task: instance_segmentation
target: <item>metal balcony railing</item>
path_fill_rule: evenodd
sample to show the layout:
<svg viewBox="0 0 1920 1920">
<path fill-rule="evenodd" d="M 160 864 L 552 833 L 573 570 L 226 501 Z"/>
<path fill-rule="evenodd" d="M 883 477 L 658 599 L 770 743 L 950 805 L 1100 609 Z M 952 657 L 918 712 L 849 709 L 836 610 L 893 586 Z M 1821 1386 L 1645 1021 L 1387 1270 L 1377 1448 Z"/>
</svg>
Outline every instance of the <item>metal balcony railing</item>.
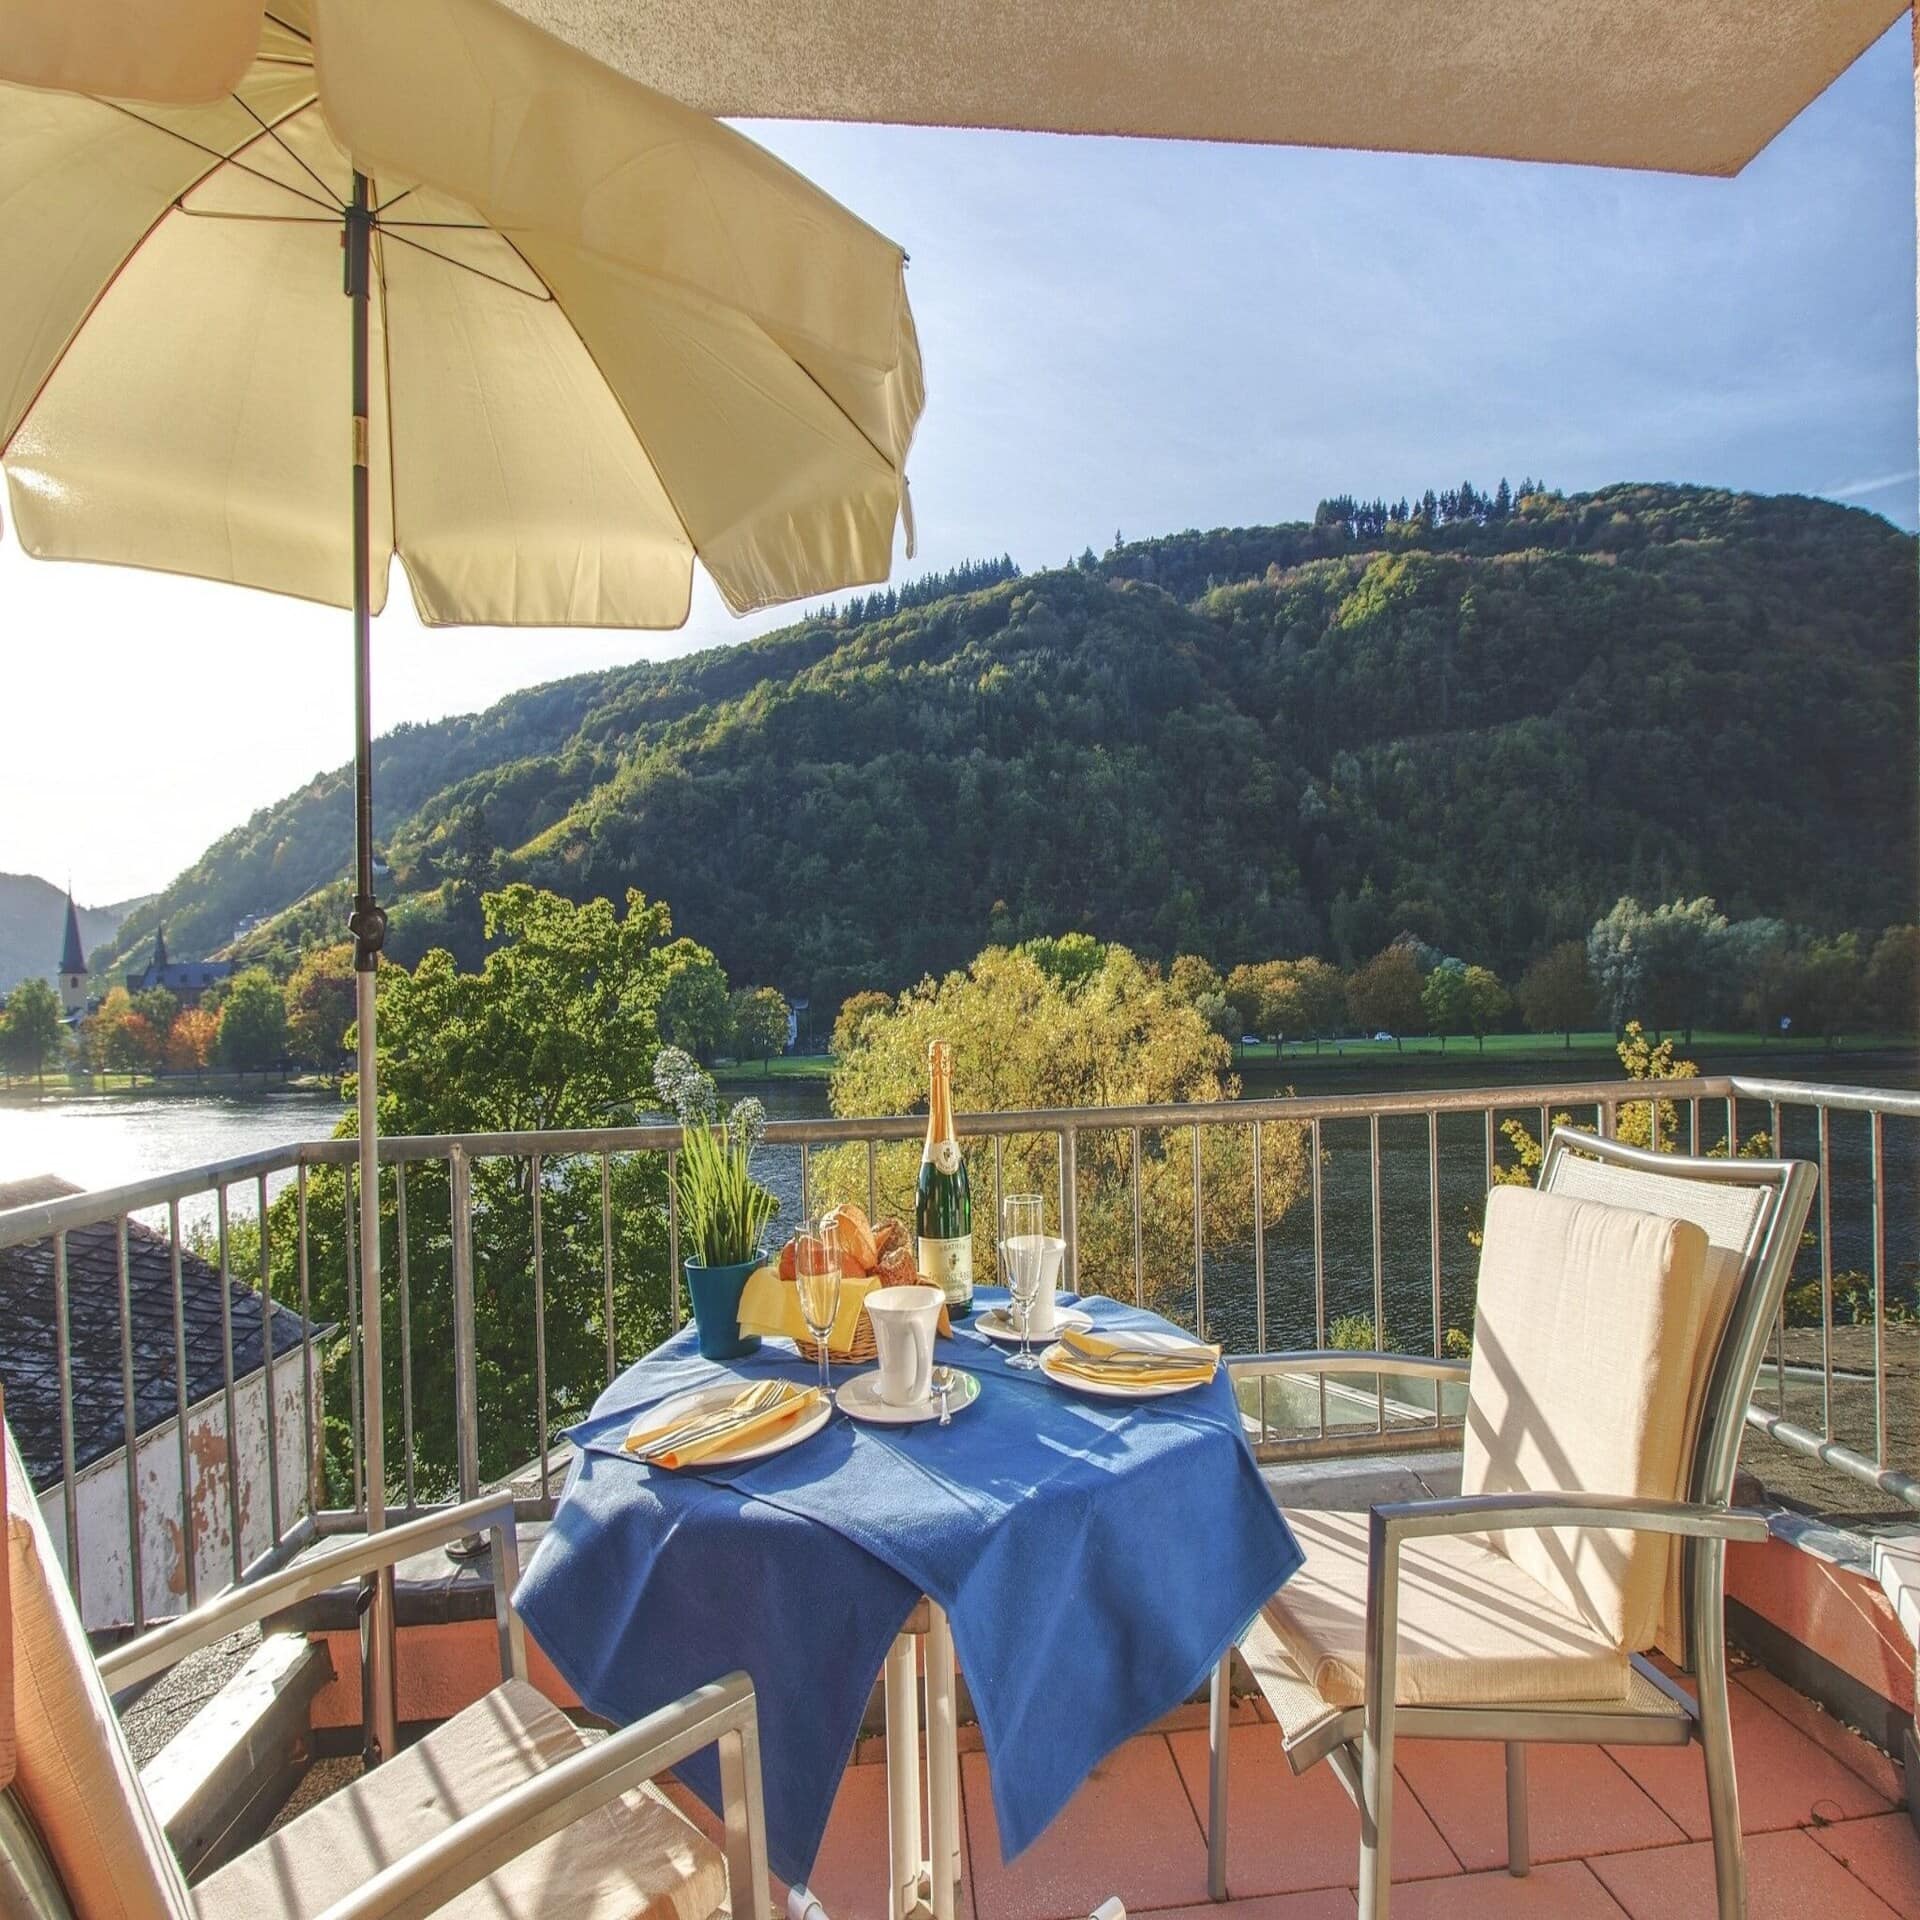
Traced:
<svg viewBox="0 0 1920 1920">
<path fill-rule="evenodd" d="M 1716 1075 L 1654 1084 L 1622 1081 L 981 1114 L 962 1119 L 980 1205 L 995 1208 L 1012 1166 L 1024 1183 L 1043 1167 L 1068 1247 L 1066 1281 L 1151 1303 L 1243 1354 L 1344 1343 L 1436 1357 L 1471 1329 L 1472 1236 L 1486 1188 L 1516 1160 L 1509 1121 L 1541 1141 L 1557 1118 L 1704 1153 L 1763 1136 L 1767 1151 L 1817 1160 L 1821 1177 L 1814 1229 L 1748 1420 L 1776 1443 L 1917 1509 L 1920 1465 L 1889 1425 L 1889 1375 L 1919 1359 L 1912 1265 L 1920 1244 L 1920 1094 Z M 361 1525 L 365 1509 L 352 1139 L 330 1137 L 0 1214 L 0 1250 L 49 1241 L 60 1439 L 59 1503 L 70 1579 L 82 1594 L 95 1558 L 76 1460 L 68 1238 L 111 1227 L 119 1254 L 121 1445 L 89 1471 L 115 1474 L 113 1576 L 85 1614 L 136 1626 L 193 1601 L 208 1576 L 208 1535 L 225 1527 L 217 1574 L 238 1581 L 283 1562 L 315 1536 Z M 382 1139 L 383 1268 L 393 1316 L 387 1498 L 404 1515 L 461 1497 L 530 1458 L 527 1518 L 549 1514 L 558 1489 L 556 1437 L 605 1381 L 682 1318 L 675 1125 Z M 297 1422 L 269 1389 L 257 1422 L 236 1395 L 231 1304 L 222 1300 L 223 1380 L 212 1401 L 190 1408 L 179 1255 L 173 1259 L 172 1418 L 143 1423 L 128 1296 L 127 1232 L 139 1217 L 179 1245 L 195 1224 L 224 1282 L 244 1271 L 266 1331 L 276 1295 L 302 1315 Z M 1298 1455 L 1444 1443 L 1458 1436 L 1460 1411 L 1434 1382 L 1249 1384 L 1249 1436 L 1265 1455 Z M 765 1149 L 802 1213 L 825 1199 L 902 1205 L 924 1120 L 908 1117 L 774 1121 Z M 532 1404 L 524 1448 L 505 1462 L 481 1408 L 510 1389 Z M 564 1324 L 556 1325 L 549 1289 L 557 1258 L 569 1264 Z M 450 1412 L 452 1447 L 422 1448 L 422 1421 L 443 1441 Z M 169 1449 L 166 1475 L 151 1466 L 156 1443 Z M 559 1331 L 573 1359 L 550 1365 Z"/>
</svg>

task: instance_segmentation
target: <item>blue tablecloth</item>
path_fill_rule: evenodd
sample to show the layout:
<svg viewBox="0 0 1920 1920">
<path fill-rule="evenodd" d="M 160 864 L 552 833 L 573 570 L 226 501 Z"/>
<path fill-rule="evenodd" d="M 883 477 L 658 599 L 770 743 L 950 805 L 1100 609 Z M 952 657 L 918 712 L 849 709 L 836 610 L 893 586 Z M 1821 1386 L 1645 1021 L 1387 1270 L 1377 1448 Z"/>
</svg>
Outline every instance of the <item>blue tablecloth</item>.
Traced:
<svg viewBox="0 0 1920 1920">
<path fill-rule="evenodd" d="M 1257 1473 L 1224 1372 L 1207 1388 L 1142 1404 L 1097 1400 L 1008 1369 L 1003 1352 L 963 1322 L 939 1358 L 981 1375 L 984 1393 L 947 1426 L 861 1426 L 840 1415 L 798 1448 L 744 1467 L 675 1474 L 643 1468 L 618 1450 L 634 1411 L 724 1375 L 810 1377 L 813 1370 L 780 1340 L 726 1369 L 699 1358 L 689 1328 L 619 1376 L 574 1435 L 581 1454 L 516 1598 L 531 1633 L 590 1710 L 623 1724 L 730 1670 L 745 1668 L 758 1691 L 770 1856 L 790 1883 L 808 1877 L 866 1704 L 890 1643 L 923 1592 L 947 1610 L 987 1754 L 1002 1849 L 1010 1860 L 1038 1836 L 1103 1756 L 1191 1695 L 1267 1597 L 1297 1569 L 1303 1555 Z M 1100 1326 L 1166 1326 L 1158 1317 L 1096 1297 L 1084 1302 Z M 717 1767 L 705 1756 L 682 1773 L 717 1806 Z"/>
</svg>

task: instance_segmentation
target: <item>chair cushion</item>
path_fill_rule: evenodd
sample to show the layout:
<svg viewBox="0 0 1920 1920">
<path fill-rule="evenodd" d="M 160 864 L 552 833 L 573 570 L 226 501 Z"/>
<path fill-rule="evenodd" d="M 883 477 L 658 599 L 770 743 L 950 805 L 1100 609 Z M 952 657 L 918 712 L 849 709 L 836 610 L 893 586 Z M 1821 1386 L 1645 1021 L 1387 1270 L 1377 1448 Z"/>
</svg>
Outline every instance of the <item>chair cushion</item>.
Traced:
<svg viewBox="0 0 1920 1920">
<path fill-rule="evenodd" d="M 8 1588 L 15 1694 L 16 1796 L 39 1835 L 76 1912 L 92 1920 L 182 1920 L 191 1910 L 184 1882 L 146 1801 L 10 1432 L 5 1438 Z"/>
<path fill-rule="evenodd" d="M 1401 1547 L 1396 1701 L 1402 1706 L 1624 1699 L 1630 1666 L 1623 1652 L 1481 1536 L 1455 1536 L 1408 1541 Z M 1331 1706 L 1350 1707 L 1364 1703 L 1368 1515 L 1288 1509 L 1284 1514 L 1305 1553 L 1305 1562 L 1264 1608 L 1264 1619 L 1323 1699 Z"/>
<path fill-rule="evenodd" d="M 1499 1187 L 1488 1196 L 1462 1466 L 1463 1493 L 1578 1491 L 1670 1499 L 1684 1496 L 1686 1431 L 1708 1306 L 1705 1232 L 1689 1221 L 1516 1187 Z M 1667 1536 L 1610 1531 L 1560 1530 L 1501 1534 L 1498 1548 L 1560 1602 L 1628 1653 L 1653 1645 L 1667 1591 L 1670 1544 Z"/>
<path fill-rule="evenodd" d="M 199 1920 L 299 1920 L 315 1914 L 448 1826 L 584 1746 L 581 1732 L 532 1686 L 513 1680 L 444 1723 L 381 1767 L 319 1803 L 203 1882 L 195 1891 Z M 650 1784 L 582 1818 L 436 1911 L 441 1920 L 633 1920 L 708 1920 L 728 1898 L 724 1857 Z"/>
</svg>

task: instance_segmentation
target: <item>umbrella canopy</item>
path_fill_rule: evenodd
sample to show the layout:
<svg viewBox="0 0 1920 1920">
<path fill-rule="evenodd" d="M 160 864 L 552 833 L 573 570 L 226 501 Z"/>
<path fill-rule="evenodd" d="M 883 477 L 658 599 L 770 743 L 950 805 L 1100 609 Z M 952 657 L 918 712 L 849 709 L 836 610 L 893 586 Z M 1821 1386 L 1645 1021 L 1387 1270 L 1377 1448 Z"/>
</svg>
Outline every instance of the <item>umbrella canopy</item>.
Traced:
<svg viewBox="0 0 1920 1920">
<path fill-rule="evenodd" d="M 923 388 L 900 250 L 741 136 L 606 68 L 488 0 L 279 0 L 265 18 L 231 0 L 163 0 L 135 33 L 101 0 L 0 1 L 0 411 L 0 457 L 16 531 L 29 553 L 189 573 L 350 607 L 354 611 L 360 1284 L 367 1524 L 385 1524 L 374 975 L 386 923 L 373 891 L 370 622 L 398 553 L 427 622 L 675 627 L 686 619 L 696 555 L 736 612 L 886 577 Z M 376 1584 L 365 1663 L 369 1760 L 395 1750 L 391 1571 Z"/>
<path fill-rule="evenodd" d="M 353 603 L 351 524 L 343 500 L 350 345 L 341 291 L 340 233 L 356 167 L 372 180 L 370 535 L 374 609 L 397 551 L 426 622 L 674 627 L 686 619 L 696 553 L 736 612 L 886 576 L 923 386 L 900 249 L 746 139 L 603 67 L 486 0 L 319 0 L 258 20 L 258 53 L 231 92 L 204 106 L 152 106 L 0 85 L 0 260 L 32 264 L 0 304 L 0 448 L 17 536 L 32 554 L 132 564 L 247 584 L 344 606 Z"/>
</svg>

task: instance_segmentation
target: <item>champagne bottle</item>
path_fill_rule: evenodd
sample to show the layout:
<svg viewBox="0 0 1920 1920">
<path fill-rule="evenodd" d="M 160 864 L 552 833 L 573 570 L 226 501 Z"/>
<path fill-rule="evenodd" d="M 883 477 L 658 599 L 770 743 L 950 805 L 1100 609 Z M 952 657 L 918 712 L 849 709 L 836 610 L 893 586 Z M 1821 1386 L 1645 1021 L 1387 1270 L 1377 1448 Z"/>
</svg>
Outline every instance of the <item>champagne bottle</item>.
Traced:
<svg viewBox="0 0 1920 1920">
<path fill-rule="evenodd" d="M 936 1040 L 929 1049 L 930 1089 L 928 1129 L 918 1181 L 915 1214 L 917 1264 L 922 1276 L 940 1285 L 950 1317 L 961 1317 L 972 1311 L 973 1295 L 971 1206 L 967 1169 L 954 1132 L 951 1086 L 951 1050 L 948 1042 Z"/>
</svg>

